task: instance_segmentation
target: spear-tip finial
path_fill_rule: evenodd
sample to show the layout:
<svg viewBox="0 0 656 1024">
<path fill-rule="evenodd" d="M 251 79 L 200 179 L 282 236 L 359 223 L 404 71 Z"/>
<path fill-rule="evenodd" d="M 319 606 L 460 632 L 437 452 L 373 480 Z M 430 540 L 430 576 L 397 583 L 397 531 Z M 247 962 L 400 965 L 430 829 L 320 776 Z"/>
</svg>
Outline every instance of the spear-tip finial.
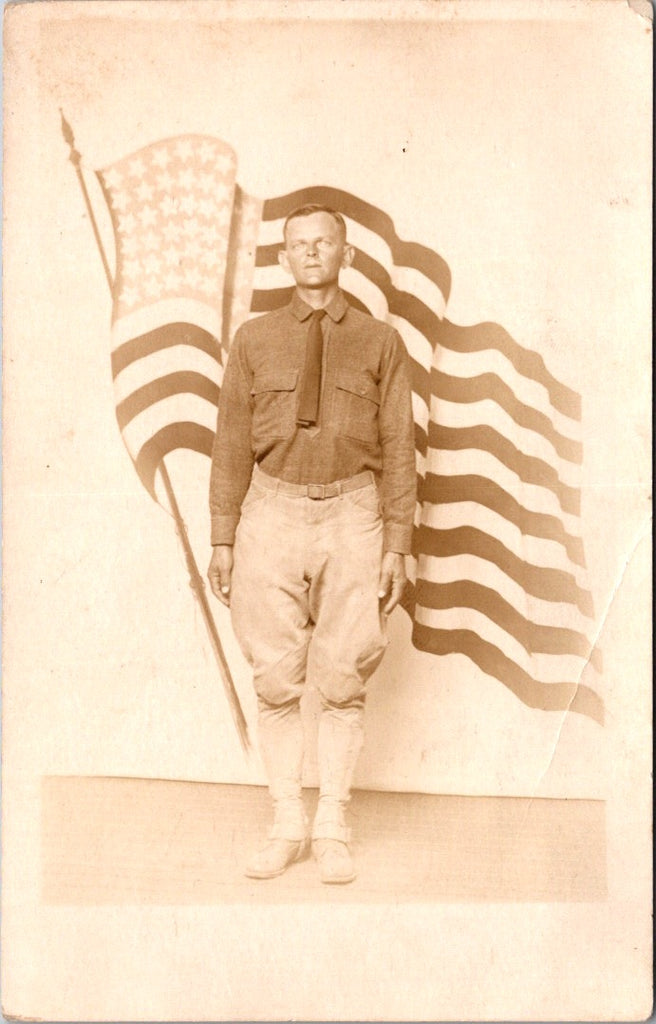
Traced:
<svg viewBox="0 0 656 1024">
<path fill-rule="evenodd" d="M 59 108 L 61 120 L 61 127 L 64 140 L 70 148 L 70 158 L 73 163 L 79 163 L 80 159 L 80 155 L 75 148 L 75 141 L 73 131 L 69 123 L 64 116 L 62 108 Z"/>
</svg>

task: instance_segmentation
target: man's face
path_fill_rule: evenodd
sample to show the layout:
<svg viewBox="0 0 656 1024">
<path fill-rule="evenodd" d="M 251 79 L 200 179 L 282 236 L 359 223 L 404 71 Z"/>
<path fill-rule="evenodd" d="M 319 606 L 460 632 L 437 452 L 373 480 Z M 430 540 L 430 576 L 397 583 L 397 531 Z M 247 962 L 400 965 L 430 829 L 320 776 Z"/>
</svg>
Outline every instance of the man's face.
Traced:
<svg viewBox="0 0 656 1024">
<path fill-rule="evenodd" d="M 292 274 L 297 285 L 304 288 L 324 288 L 337 283 L 340 269 L 349 266 L 353 258 L 352 246 L 347 245 L 339 225 L 330 214 L 322 211 L 291 219 L 287 226 L 284 249 L 279 252 L 279 261 L 285 270 Z"/>
</svg>

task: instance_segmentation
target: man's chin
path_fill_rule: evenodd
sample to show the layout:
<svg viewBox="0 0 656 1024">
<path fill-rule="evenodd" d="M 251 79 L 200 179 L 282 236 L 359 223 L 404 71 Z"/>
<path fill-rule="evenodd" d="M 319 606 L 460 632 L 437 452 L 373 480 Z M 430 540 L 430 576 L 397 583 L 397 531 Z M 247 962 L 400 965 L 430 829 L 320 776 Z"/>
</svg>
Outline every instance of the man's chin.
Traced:
<svg viewBox="0 0 656 1024">
<path fill-rule="evenodd" d="M 326 288 L 336 283 L 336 282 L 326 279 L 319 275 L 309 275 L 303 279 L 298 281 L 297 283 L 306 288 L 313 289 Z"/>
</svg>

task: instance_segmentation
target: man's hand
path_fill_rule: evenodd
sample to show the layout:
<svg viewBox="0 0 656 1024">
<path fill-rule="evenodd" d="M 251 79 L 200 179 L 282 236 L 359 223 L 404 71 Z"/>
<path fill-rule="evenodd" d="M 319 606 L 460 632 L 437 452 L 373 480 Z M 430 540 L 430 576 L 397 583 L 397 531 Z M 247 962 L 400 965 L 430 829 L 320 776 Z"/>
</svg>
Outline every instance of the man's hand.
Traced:
<svg viewBox="0 0 656 1024">
<path fill-rule="evenodd" d="M 214 546 L 207 574 L 213 594 L 226 606 L 230 606 L 230 594 L 233 563 L 233 549 L 231 545 L 218 545 Z"/>
<path fill-rule="evenodd" d="M 384 613 L 389 615 L 399 602 L 406 582 L 405 555 L 395 552 L 387 552 L 383 555 L 379 584 L 378 597 L 382 600 L 389 597 L 383 608 Z"/>
</svg>

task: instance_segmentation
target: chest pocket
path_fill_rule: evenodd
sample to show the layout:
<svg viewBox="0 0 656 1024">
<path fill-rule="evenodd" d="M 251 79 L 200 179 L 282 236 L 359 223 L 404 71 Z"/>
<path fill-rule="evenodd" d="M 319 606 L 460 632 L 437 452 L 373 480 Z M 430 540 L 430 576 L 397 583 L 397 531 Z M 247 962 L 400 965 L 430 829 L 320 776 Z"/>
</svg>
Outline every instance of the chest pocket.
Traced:
<svg viewBox="0 0 656 1024">
<path fill-rule="evenodd" d="M 335 396 L 335 412 L 337 424 L 337 430 L 340 435 L 356 439 L 367 444 L 374 445 L 379 441 L 378 424 L 378 417 L 380 402 L 380 393 L 377 385 L 369 376 L 350 372 L 339 375 L 336 381 Z"/>
<path fill-rule="evenodd" d="M 255 376 L 251 391 L 253 403 L 253 414 L 252 427 L 253 441 L 257 443 L 260 439 L 276 437 L 280 438 L 289 436 L 294 432 L 296 416 L 296 390 L 298 378 L 298 369 L 262 373 Z"/>
</svg>

